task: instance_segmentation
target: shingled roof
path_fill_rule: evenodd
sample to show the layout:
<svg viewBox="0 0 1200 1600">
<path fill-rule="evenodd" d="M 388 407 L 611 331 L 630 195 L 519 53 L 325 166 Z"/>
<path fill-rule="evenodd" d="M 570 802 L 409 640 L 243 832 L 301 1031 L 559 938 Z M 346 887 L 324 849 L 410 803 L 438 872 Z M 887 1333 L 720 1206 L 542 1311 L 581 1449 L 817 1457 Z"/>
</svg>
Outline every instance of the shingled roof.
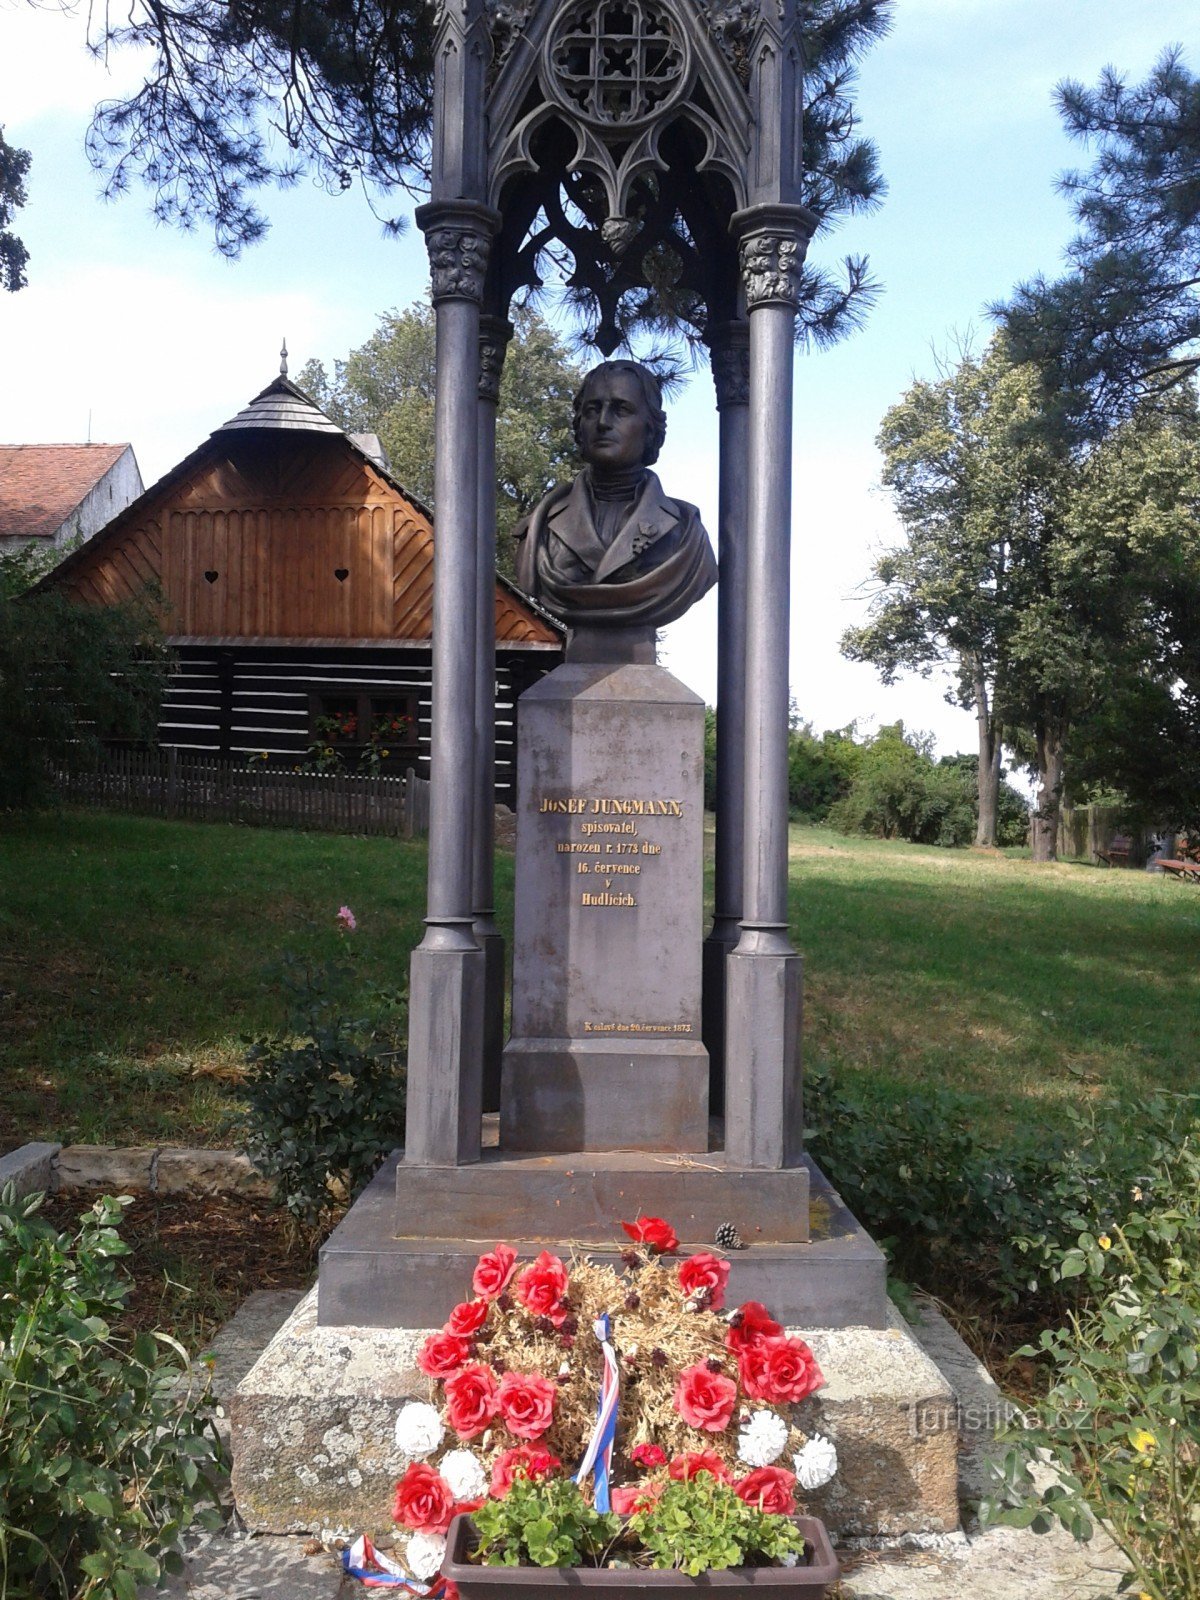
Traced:
<svg viewBox="0 0 1200 1600">
<path fill-rule="evenodd" d="M 36 444 L 0 445 L 0 539 L 18 537 L 52 539 L 106 473 L 113 468 L 129 446 L 125 444 L 94 444 Z"/>
</svg>

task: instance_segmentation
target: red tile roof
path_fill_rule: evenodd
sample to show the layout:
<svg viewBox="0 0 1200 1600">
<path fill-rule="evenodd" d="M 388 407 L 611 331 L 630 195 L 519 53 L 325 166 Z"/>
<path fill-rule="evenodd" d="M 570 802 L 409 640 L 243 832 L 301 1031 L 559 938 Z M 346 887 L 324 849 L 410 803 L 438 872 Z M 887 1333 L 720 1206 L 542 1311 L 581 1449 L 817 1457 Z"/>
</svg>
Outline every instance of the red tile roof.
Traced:
<svg viewBox="0 0 1200 1600">
<path fill-rule="evenodd" d="M 0 538 L 27 536 L 51 539 L 70 515 L 123 454 L 128 444 L 46 444 L 0 445 Z"/>
</svg>

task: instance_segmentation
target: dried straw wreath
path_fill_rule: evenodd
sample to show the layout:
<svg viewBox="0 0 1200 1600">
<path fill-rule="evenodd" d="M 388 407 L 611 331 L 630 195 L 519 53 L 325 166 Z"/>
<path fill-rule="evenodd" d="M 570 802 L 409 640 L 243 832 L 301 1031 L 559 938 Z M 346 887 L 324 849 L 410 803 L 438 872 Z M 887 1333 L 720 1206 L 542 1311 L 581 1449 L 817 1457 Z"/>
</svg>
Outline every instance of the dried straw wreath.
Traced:
<svg viewBox="0 0 1200 1600">
<path fill-rule="evenodd" d="M 618 1269 L 574 1255 L 568 1263 L 547 1251 L 525 1264 L 503 1243 L 481 1256 L 473 1275 L 472 1296 L 455 1307 L 442 1330 L 427 1337 L 417 1358 L 441 1405 L 409 1401 L 397 1417 L 396 1442 L 412 1462 L 396 1486 L 393 1515 L 408 1536 L 405 1566 L 414 1579 L 429 1581 L 439 1573 L 451 1517 L 508 1495 L 514 1480 L 578 1475 L 616 1376 L 615 1427 L 601 1452 L 595 1499 L 599 1510 L 642 1511 L 668 1483 L 708 1473 L 760 1512 L 793 1514 L 796 1490 L 816 1489 L 837 1471 L 832 1443 L 797 1427 L 793 1408 L 825 1382 L 807 1343 L 785 1331 L 757 1301 L 725 1309 L 729 1262 L 720 1253 L 700 1252 L 678 1259 L 678 1239 L 664 1219 L 641 1217 L 622 1226 L 631 1241 Z"/>
</svg>

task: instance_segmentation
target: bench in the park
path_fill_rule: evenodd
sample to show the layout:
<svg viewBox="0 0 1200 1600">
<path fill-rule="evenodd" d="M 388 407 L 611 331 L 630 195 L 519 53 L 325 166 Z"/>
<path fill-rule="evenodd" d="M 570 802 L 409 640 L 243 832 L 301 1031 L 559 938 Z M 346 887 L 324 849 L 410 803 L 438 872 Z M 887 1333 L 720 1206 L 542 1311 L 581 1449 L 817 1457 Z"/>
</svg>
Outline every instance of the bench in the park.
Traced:
<svg viewBox="0 0 1200 1600">
<path fill-rule="evenodd" d="M 1107 866 L 1128 865 L 1130 860 L 1132 845 L 1131 837 L 1121 834 L 1115 834 L 1105 849 L 1096 849 L 1098 861 Z"/>
<path fill-rule="evenodd" d="M 1159 860 L 1156 864 L 1165 873 L 1176 878 L 1200 884 L 1200 862 L 1189 859 L 1174 859 L 1172 860 Z"/>
</svg>

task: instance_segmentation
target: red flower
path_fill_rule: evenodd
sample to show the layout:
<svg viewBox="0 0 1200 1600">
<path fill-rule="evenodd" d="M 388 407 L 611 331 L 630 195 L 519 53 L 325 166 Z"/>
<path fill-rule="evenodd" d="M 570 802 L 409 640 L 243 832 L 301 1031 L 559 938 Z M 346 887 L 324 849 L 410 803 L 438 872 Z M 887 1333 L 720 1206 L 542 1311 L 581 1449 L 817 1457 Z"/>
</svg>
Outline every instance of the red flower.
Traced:
<svg viewBox="0 0 1200 1600">
<path fill-rule="evenodd" d="M 794 1489 L 797 1477 L 792 1473 L 776 1466 L 767 1466 L 754 1470 L 733 1484 L 734 1491 L 741 1499 L 762 1512 L 786 1515 L 791 1515 L 795 1513 Z"/>
<path fill-rule="evenodd" d="M 396 1485 L 392 1518 L 414 1532 L 445 1533 L 455 1510 L 454 1496 L 450 1487 L 434 1467 L 422 1462 L 413 1462 Z"/>
<path fill-rule="evenodd" d="M 445 1332 L 463 1339 L 470 1339 L 482 1326 L 488 1317 L 489 1301 L 485 1298 L 478 1298 L 458 1304 L 454 1307 L 444 1326 Z"/>
<path fill-rule="evenodd" d="M 730 1422 L 737 1399 L 737 1385 L 722 1373 L 713 1373 L 703 1361 L 685 1370 L 680 1374 L 674 1397 L 674 1404 L 688 1426 L 712 1432 L 722 1432 Z"/>
<path fill-rule="evenodd" d="M 500 1383 L 498 1394 L 500 1409 L 510 1431 L 518 1437 L 530 1440 L 538 1438 L 551 1424 L 557 1389 L 553 1381 L 535 1374 L 523 1374 L 509 1371 L 505 1373 Z"/>
<path fill-rule="evenodd" d="M 545 1478 L 561 1467 L 561 1461 L 547 1450 L 526 1444 L 505 1450 L 496 1459 L 493 1465 L 491 1483 L 491 1494 L 497 1498 L 505 1498 L 515 1477 L 522 1476 L 532 1480 Z"/>
<path fill-rule="evenodd" d="M 481 1256 L 474 1271 L 472 1283 L 475 1294 L 489 1300 L 493 1299 L 503 1292 L 514 1272 L 517 1258 L 516 1251 L 506 1244 L 500 1243 L 495 1246 L 494 1250 Z"/>
<path fill-rule="evenodd" d="M 729 1262 L 708 1253 L 698 1253 L 688 1258 L 680 1264 L 678 1271 L 680 1284 L 685 1296 L 689 1298 L 695 1296 L 707 1309 L 720 1310 L 724 1304 L 724 1293 L 730 1270 Z"/>
<path fill-rule="evenodd" d="M 728 1482 L 730 1477 L 726 1464 L 716 1452 L 711 1450 L 701 1450 L 680 1455 L 673 1458 L 669 1464 L 668 1474 L 671 1479 L 689 1481 L 701 1472 L 707 1472 L 721 1482 Z"/>
<path fill-rule="evenodd" d="M 799 1402 L 824 1385 L 825 1380 L 809 1346 L 798 1337 L 775 1337 L 763 1339 L 738 1353 L 739 1372 L 744 1390 L 748 1397 L 778 1404 Z"/>
<path fill-rule="evenodd" d="M 672 1253 L 678 1249 L 679 1241 L 672 1227 L 664 1219 L 655 1217 L 640 1217 L 632 1223 L 622 1221 L 621 1226 L 630 1238 L 637 1243 L 644 1244 L 660 1255 Z"/>
<path fill-rule="evenodd" d="M 665 1488 L 665 1483 L 648 1482 L 636 1485 L 615 1487 L 611 1493 L 612 1510 L 619 1515 L 628 1516 L 650 1508 L 659 1499 Z"/>
<path fill-rule="evenodd" d="M 634 1447 L 629 1453 L 631 1461 L 649 1470 L 663 1466 L 667 1460 L 666 1454 L 660 1446 L 652 1443 L 641 1443 Z"/>
<path fill-rule="evenodd" d="M 747 1301 L 735 1312 L 726 1337 L 726 1346 L 729 1351 L 736 1353 L 766 1338 L 782 1336 L 784 1330 L 781 1324 L 771 1318 L 763 1304 L 755 1301 Z"/>
<path fill-rule="evenodd" d="M 475 1512 L 485 1503 L 487 1495 L 475 1498 L 456 1502 L 454 1509 L 455 1514 L 469 1515 Z"/>
<path fill-rule="evenodd" d="M 471 1345 L 467 1340 L 453 1333 L 444 1331 L 432 1334 L 424 1341 L 417 1355 L 417 1364 L 421 1371 L 430 1377 L 442 1380 L 459 1371 L 471 1357 Z"/>
<path fill-rule="evenodd" d="M 468 1439 L 483 1431 L 499 1411 L 498 1385 L 494 1374 L 488 1366 L 475 1362 L 467 1365 L 446 1380 L 445 1390 L 447 1405 L 447 1416 L 451 1426 L 460 1438 Z"/>
<path fill-rule="evenodd" d="M 518 1299 L 533 1316 L 545 1316 L 556 1328 L 565 1322 L 569 1313 L 563 1302 L 568 1283 L 567 1271 L 561 1259 L 543 1250 L 532 1264 L 526 1267 L 517 1278 L 514 1291 Z"/>
</svg>

